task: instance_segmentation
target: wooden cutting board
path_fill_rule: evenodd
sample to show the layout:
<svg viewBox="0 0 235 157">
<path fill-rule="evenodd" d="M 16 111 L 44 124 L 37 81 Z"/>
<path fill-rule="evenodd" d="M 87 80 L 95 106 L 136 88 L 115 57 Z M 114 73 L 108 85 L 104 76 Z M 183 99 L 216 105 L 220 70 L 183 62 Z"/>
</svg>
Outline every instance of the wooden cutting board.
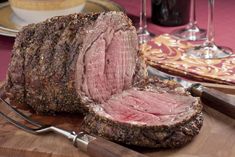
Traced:
<svg viewBox="0 0 235 157">
<path fill-rule="evenodd" d="M 135 149 L 149 156 L 156 157 L 235 157 L 235 120 L 228 117 L 206 106 L 204 108 L 204 123 L 199 135 L 196 136 L 192 142 L 187 145 L 183 147 L 178 149 L 165 150 L 137 148 Z M 10 124 L 5 121 L 0 117 L 0 156 L 9 157 L 87 157 L 87 155 L 76 148 L 66 139 L 58 135 L 53 134 L 41 135 L 33 135 L 25 132 L 16 128 Z M 65 129 L 70 130 L 79 131 L 80 125 L 84 116 L 79 115 L 63 114 L 55 116 L 43 116 L 32 114 L 27 107 L 23 106 L 16 105 L 18 108 L 32 118 L 48 124 L 52 124 Z M 15 115 L 0 103 L 0 110 L 3 112 L 16 119 L 18 119 L 16 115 Z"/>
</svg>

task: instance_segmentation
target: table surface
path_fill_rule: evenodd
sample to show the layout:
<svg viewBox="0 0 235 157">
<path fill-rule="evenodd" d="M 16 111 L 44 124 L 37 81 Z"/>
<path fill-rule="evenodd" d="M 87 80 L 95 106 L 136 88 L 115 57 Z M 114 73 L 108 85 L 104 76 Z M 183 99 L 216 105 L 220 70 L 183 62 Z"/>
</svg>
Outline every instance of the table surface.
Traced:
<svg viewBox="0 0 235 157">
<path fill-rule="evenodd" d="M 215 38 L 215 42 L 219 45 L 227 46 L 235 50 L 235 28 L 234 30 L 235 22 L 235 18 L 233 17 L 235 14 L 235 0 L 217 0 L 215 3 L 215 33 L 216 37 Z M 0 36 L 0 81 L 6 79 L 6 73 L 7 69 L 10 59 L 11 52 L 14 42 L 14 38 Z M 126 9 L 128 16 L 132 19 L 134 24 L 138 27 L 139 15 L 139 10 L 140 6 L 138 0 L 130 0 L 126 1 L 122 0 L 112 0 L 118 3 Z M 207 28 L 207 14 L 208 8 L 207 0 L 197 0 L 197 9 L 196 7 L 198 25 L 202 28 Z M 150 0 L 147 0 L 147 4 L 148 10 L 147 14 L 149 18 L 148 19 L 148 27 L 151 32 L 157 35 L 164 33 L 169 33 L 180 27 L 164 27 L 158 26 L 152 23 L 150 19 L 151 11 Z"/>
</svg>

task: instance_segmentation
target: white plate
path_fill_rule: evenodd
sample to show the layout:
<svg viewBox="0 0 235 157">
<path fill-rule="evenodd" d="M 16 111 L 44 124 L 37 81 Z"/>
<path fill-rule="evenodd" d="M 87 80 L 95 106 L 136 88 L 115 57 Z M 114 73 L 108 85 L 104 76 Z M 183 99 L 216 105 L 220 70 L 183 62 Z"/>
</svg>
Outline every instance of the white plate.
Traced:
<svg viewBox="0 0 235 157">
<path fill-rule="evenodd" d="M 22 27 L 23 26 L 30 24 L 20 18 L 16 15 L 15 15 L 10 6 L 8 2 L 0 4 L 0 16 L 1 14 L 0 23 L 0 35 L 8 36 L 11 37 L 15 37 L 17 33 Z M 82 12 L 84 13 L 93 12 L 115 11 L 124 11 L 124 9 L 122 7 L 115 3 L 111 1 L 107 0 L 87 0 L 86 4 Z"/>
</svg>

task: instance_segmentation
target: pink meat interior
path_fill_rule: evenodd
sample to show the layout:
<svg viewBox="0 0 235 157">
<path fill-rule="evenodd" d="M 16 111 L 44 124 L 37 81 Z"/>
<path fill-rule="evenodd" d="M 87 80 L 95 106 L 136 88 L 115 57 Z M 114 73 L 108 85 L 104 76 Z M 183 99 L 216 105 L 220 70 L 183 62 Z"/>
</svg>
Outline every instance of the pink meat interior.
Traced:
<svg viewBox="0 0 235 157">
<path fill-rule="evenodd" d="M 103 33 L 95 40 L 87 51 L 84 56 L 84 65 L 85 65 L 83 77 L 83 82 L 81 86 L 81 90 L 85 93 L 86 96 L 97 102 L 104 102 L 110 98 L 114 94 L 122 92 L 125 89 L 130 88 L 132 82 L 132 78 L 134 74 L 136 60 L 135 62 L 136 54 L 135 43 L 133 43 L 133 32 L 129 31 L 125 31 L 120 30 L 115 32 L 113 30 L 109 30 L 108 29 L 109 33 Z"/>
<path fill-rule="evenodd" d="M 133 89 L 125 91 L 121 94 L 113 96 L 110 100 L 100 105 L 101 109 L 100 107 L 94 108 L 98 114 L 102 115 L 120 122 L 137 124 L 156 125 L 169 124 L 177 122 L 178 117 L 183 116 L 190 116 L 190 110 L 193 106 L 194 102 L 197 100 L 192 97 L 178 95 L 167 93 L 159 93 L 147 91 L 141 91 Z M 187 114 L 184 113 L 187 112 Z"/>
</svg>

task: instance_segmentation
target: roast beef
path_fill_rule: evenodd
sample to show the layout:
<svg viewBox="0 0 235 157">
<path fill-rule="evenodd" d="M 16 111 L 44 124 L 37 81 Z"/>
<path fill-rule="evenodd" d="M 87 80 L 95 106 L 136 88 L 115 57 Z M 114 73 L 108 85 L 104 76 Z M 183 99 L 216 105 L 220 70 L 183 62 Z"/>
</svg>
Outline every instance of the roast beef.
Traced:
<svg viewBox="0 0 235 157">
<path fill-rule="evenodd" d="M 51 112 L 55 113 L 60 112 L 80 112 L 86 114 L 82 127 L 83 130 L 91 134 L 98 135 L 117 142 L 139 146 L 164 148 L 181 146 L 192 140 L 193 137 L 198 134 L 202 124 L 201 104 L 198 99 L 193 97 L 183 89 L 176 84 L 171 82 L 162 82 L 155 78 L 145 78 L 145 70 L 144 65 L 138 54 L 138 44 L 136 31 L 128 17 L 120 12 L 109 12 L 97 14 L 76 14 L 51 18 L 41 23 L 28 25 L 17 35 L 8 72 L 8 78 L 6 88 L 7 94 L 15 101 L 29 105 L 37 112 L 41 112 L 46 113 Z"/>
<path fill-rule="evenodd" d="M 99 14 L 76 14 L 65 16 L 55 17 L 46 21 L 41 23 L 28 25 L 17 35 L 8 74 L 8 80 L 7 91 L 18 101 L 29 105 L 38 112 L 59 112 L 63 111 L 68 112 L 87 111 L 90 102 L 93 101 L 101 103 L 105 101 L 112 95 L 120 92 L 131 87 L 132 83 L 132 79 L 135 71 L 137 50 L 138 48 L 136 31 L 128 17 L 119 11 Z"/>
</svg>

